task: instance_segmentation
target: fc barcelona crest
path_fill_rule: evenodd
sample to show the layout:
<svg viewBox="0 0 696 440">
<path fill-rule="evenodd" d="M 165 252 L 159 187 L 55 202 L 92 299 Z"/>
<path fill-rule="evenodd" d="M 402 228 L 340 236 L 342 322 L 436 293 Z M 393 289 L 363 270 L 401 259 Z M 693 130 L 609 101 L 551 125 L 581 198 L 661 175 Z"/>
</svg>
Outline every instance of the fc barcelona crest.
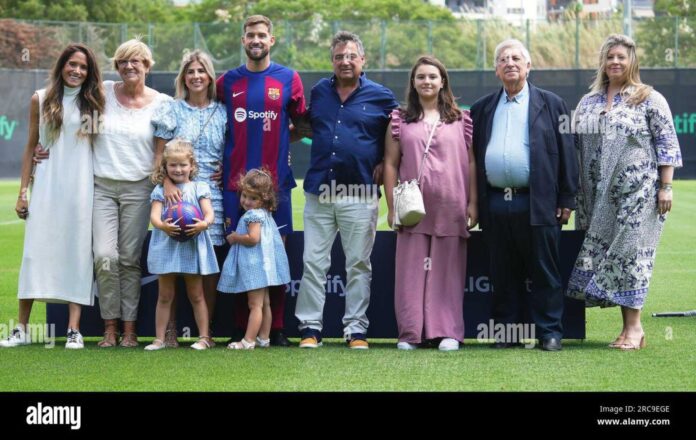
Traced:
<svg viewBox="0 0 696 440">
<path fill-rule="evenodd" d="M 278 88 L 269 88 L 268 91 L 268 97 L 273 100 L 275 100 L 279 99 L 280 95 L 280 89 Z"/>
</svg>

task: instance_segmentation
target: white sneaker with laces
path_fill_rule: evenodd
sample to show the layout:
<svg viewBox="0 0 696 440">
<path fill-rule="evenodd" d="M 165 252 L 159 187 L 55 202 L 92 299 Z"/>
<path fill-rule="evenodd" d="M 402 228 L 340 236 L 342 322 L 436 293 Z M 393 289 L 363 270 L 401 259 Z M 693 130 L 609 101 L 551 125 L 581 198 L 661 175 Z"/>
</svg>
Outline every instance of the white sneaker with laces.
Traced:
<svg viewBox="0 0 696 440">
<path fill-rule="evenodd" d="M 66 349 L 83 349 L 84 347 L 83 337 L 79 331 L 73 329 L 69 329 L 67 334 L 67 338 L 65 346 Z"/>
<path fill-rule="evenodd" d="M 452 338 L 443 338 L 438 347 L 440 351 L 455 351 L 459 349 L 459 342 L 456 340 Z"/>
<path fill-rule="evenodd" d="M 401 350 L 414 350 L 418 348 L 418 346 L 414 344 L 409 343 L 404 341 L 401 341 L 397 343 L 397 348 Z"/>
<path fill-rule="evenodd" d="M 0 347 L 8 348 L 13 347 L 30 344 L 31 340 L 28 334 L 19 327 L 15 327 L 12 331 L 10 335 L 5 339 L 0 341 Z"/>
</svg>

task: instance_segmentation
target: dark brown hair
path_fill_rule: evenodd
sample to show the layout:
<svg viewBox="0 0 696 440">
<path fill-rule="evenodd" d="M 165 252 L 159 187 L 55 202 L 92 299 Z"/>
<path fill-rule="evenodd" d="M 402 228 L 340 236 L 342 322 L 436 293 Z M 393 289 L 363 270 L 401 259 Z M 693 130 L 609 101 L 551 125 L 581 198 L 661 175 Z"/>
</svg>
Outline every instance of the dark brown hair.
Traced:
<svg viewBox="0 0 696 440">
<path fill-rule="evenodd" d="M 423 109 L 420 103 L 419 96 L 414 86 L 415 75 L 418 68 L 423 65 L 431 65 L 438 69 L 443 81 L 443 86 L 438 93 L 438 108 L 441 120 L 446 123 L 451 123 L 462 118 L 462 113 L 456 104 L 455 99 L 449 84 L 449 77 L 445 66 L 436 58 L 432 56 L 421 56 L 411 70 L 406 97 L 407 105 L 405 109 L 401 109 L 401 118 L 407 123 L 411 123 L 420 120 L 423 116 Z"/>
<path fill-rule="evenodd" d="M 56 61 L 52 69 L 42 108 L 42 114 L 43 122 L 47 128 L 49 142 L 56 141 L 63 124 L 63 93 L 64 95 L 62 72 L 70 57 L 77 52 L 84 53 L 87 63 L 87 75 L 77 96 L 77 105 L 82 116 L 94 117 L 95 112 L 99 115 L 103 114 L 105 106 L 105 97 L 100 70 L 94 54 L 90 48 L 80 43 L 73 43 L 66 47 Z M 98 134 L 89 132 L 92 139 Z M 83 135 L 87 134 L 80 130 L 78 134 Z"/>
</svg>

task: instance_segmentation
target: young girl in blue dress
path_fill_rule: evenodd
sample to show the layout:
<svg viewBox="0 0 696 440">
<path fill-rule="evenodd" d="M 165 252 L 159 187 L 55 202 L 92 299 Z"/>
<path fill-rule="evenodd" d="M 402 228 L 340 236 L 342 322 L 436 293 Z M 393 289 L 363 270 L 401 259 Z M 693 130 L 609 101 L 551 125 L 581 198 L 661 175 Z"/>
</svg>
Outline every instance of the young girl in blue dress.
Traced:
<svg viewBox="0 0 696 440">
<path fill-rule="evenodd" d="M 247 292 L 249 312 L 249 318 L 245 335 L 239 342 L 233 342 L 228 345 L 228 349 L 252 349 L 257 345 L 261 347 L 268 347 L 272 319 L 268 287 L 287 284 L 290 280 L 289 265 L 283 242 L 270 211 L 276 210 L 277 200 L 273 181 L 269 172 L 264 169 L 253 169 L 240 179 L 238 187 L 241 194 L 240 203 L 246 212 L 239 221 L 236 231 L 229 234 L 226 238 L 231 247 L 224 264 L 218 287 L 219 292 L 230 293 L 238 293 Z"/>
<path fill-rule="evenodd" d="M 191 143 L 182 139 L 174 139 L 166 145 L 160 164 L 153 174 L 152 182 L 157 184 L 151 195 L 152 204 L 150 221 L 155 228 L 149 245 L 148 262 L 148 269 L 151 274 L 159 274 L 159 293 L 156 311 L 156 339 L 144 349 L 150 351 L 165 348 L 164 339 L 171 312 L 171 304 L 175 296 L 175 285 L 177 276 L 182 275 L 185 281 L 187 291 L 199 332 L 199 340 L 190 346 L 198 351 L 211 348 L 213 344 L 209 336 L 209 327 L 208 312 L 203 291 L 203 276 L 220 272 L 208 230 L 214 220 L 214 216 L 209 185 L 201 181 L 191 182 L 198 170 Z M 182 200 L 198 206 L 203 215 L 204 219 L 195 219 L 195 224 L 188 226 L 186 233 L 191 239 L 184 242 L 179 242 L 170 237 L 180 234 L 181 228 L 170 218 L 162 220 L 162 214 L 165 204 L 164 192 L 162 183 L 166 175 L 182 192 Z"/>
</svg>

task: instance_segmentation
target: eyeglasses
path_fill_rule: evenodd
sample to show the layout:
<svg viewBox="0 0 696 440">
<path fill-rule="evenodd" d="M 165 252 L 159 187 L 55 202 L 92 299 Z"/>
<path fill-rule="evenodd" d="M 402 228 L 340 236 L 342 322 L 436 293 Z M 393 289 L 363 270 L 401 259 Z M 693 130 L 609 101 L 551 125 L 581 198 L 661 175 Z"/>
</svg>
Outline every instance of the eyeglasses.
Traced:
<svg viewBox="0 0 696 440">
<path fill-rule="evenodd" d="M 138 59 L 131 59 L 127 60 L 118 60 L 117 63 L 119 67 L 124 67 L 128 65 L 129 63 L 134 67 L 139 67 L 142 63 L 142 61 Z"/>
<path fill-rule="evenodd" d="M 351 54 L 338 54 L 334 55 L 333 60 L 336 62 L 341 62 L 345 60 L 354 61 L 359 58 L 360 58 L 360 55 L 353 53 L 349 53 Z"/>
</svg>

